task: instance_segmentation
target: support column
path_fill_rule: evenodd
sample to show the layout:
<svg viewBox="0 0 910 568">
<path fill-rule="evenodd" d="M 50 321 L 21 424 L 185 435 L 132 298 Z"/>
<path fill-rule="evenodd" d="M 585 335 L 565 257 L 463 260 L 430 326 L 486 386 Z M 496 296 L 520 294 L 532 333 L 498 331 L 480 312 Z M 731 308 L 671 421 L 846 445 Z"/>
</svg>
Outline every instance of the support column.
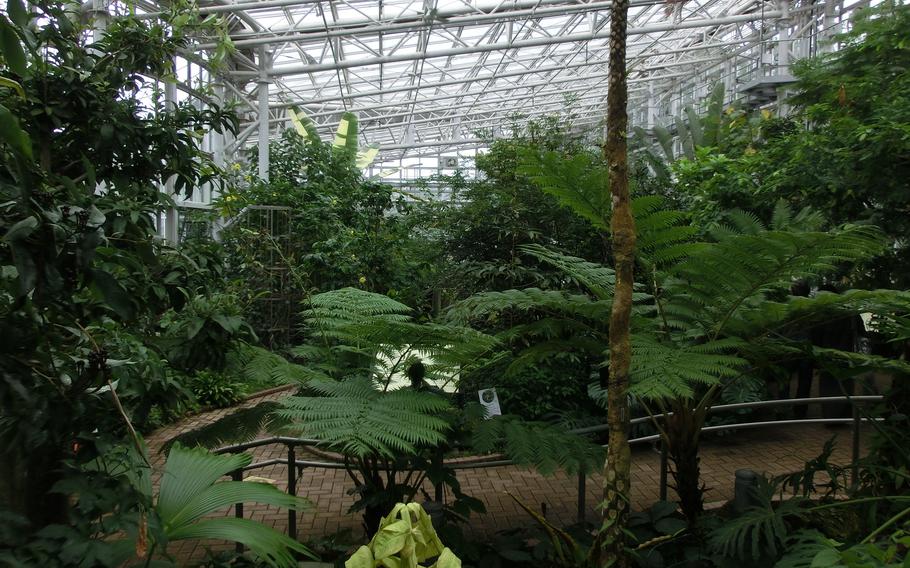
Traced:
<svg viewBox="0 0 910 568">
<path fill-rule="evenodd" d="M 778 5 L 781 12 L 781 15 L 777 23 L 779 36 L 777 47 L 777 69 L 774 75 L 790 75 L 790 61 L 791 39 L 790 30 L 791 22 L 789 8 L 790 10 L 790 4 L 789 0 L 779 0 Z M 786 86 L 782 86 L 777 89 L 777 112 L 778 116 L 783 117 L 789 115 L 789 105 L 787 104 L 788 90 Z"/>
<path fill-rule="evenodd" d="M 258 131 L 258 174 L 261 179 L 267 181 L 269 176 L 269 83 L 267 74 L 269 67 L 268 56 L 264 47 L 259 49 L 259 59 L 260 75 L 258 83 L 258 120 L 259 124 Z"/>
<path fill-rule="evenodd" d="M 176 207 L 172 206 L 165 211 L 164 236 L 166 241 L 173 246 L 177 245 L 179 240 L 178 227 L 178 211 Z M 172 111 L 175 107 L 177 103 L 177 88 L 175 80 L 165 82 L 165 111 Z M 179 197 L 175 194 L 175 181 L 173 176 L 165 182 L 165 193 L 175 200 Z M 175 62 L 172 62 L 172 66 L 176 67 Z"/>
<path fill-rule="evenodd" d="M 789 74 L 791 40 L 790 33 L 790 27 L 789 0 L 779 0 L 778 4 L 781 15 L 777 22 L 779 35 L 779 40 L 777 46 L 777 56 L 778 74 Z"/>
<path fill-rule="evenodd" d="M 92 15 L 91 13 L 93 32 L 92 37 L 94 42 L 100 41 L 106 30 L 109 16 L 107 2 L 106 0 L 92 0 Z"/>
</svg>

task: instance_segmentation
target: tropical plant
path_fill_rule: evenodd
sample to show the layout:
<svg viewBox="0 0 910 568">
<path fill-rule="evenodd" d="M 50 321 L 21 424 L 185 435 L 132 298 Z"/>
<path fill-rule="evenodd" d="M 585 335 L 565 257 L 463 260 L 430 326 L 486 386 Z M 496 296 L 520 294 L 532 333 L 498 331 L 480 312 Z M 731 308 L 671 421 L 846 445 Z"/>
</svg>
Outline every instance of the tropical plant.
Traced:
<svg viewBox="0 0 910 568">
<path fill-rule="evenodd" d="M 438 487 L 448 486 L 457 498 L 454 507 L 467 511 L 479 504 L 461 493 L 457 480 L 443 460 L 444 451 L 456 439 L 463 439 L 481 452 L 502 451 L 516 462 L 537 467 L 548 472 L 558 469 L 585 470 L 600 450 L 583 439 L 568 437 L 563 429 L 539 423 L 527 423 L 508 416 L 484 420 L 479 404 L 468 405 L 463 411 L 456 408 L 447 394 L 426 384 L 424 378 L 451 382 L 459 371 L 475 363 L 496 344 L 493 338 L 459 325 L 413 322 L 407 307 L 387 297 L 351 288 L 313 295 L 303 316 L 313 343 L 292 349 L 310 374 L 306 387 L 315 395 L 285 398 L 278 416 L 293 423 L 292 429 L 343 454 L 347 467 L 361 497 L 354 509 L 364 509 L 364 519 L 369 535 L 377 530 L 379 521 L 396 502 L 412 500 L 426 478 Z M 419 367 L 421 373 L 409 372 Z"/>
<path fill-rule="evenodd" d="M 157 278 L 169 270 L 153 219 L 174 202 L 160 188 L 172 178 L 177 192 L 215 181 L 218 170 L 198 145 L 197 131 L 237 129 L 234 114 L 216 105 L 200 110 L 189 101 L 166 107 L 156 95 L 150 99 L 143 85 L 156 89 L 150 77 L 170 78 L 170 63 L 199 27 L 181 4 L 151 20 L 125 15 L 108 24 L 105 34 L 89 34 L 90 21 L 74 17 L 72 4 L 25 3 L 13 0 L 0 20 L 3 39 L 0 96 L 0 231 L 4 235 L 0 248 L 0 329 L 4 338 L 0 360 L 0 398 L 4 410 L 0 431 L 10 490 L 4 501 L 28 516 L 34 530 L 70 521 L 70 505 L 67 495 L 51 491 L 72 467 L 96 456 L 95 443 L 109 436 L 120 437 L 131 429 L 113 383 L 117 372 L 125 392 L 128 379 L 125 361 L 111 360 L 115 346 L 106 342 L 130 333 L 141 338 L 151 322 L 169 307 L 176 289 L 186 284 L 180 273 L 168 281 Z"/>
<path fill-rule="evenodd" d="M 190 298 L 181 311 L 169 311 L 161 318 L 160 323 L 164 331 L 164 337 L 162 341 L 170 363 L 176 368 L 186 372 L 191 372 L 209 369 L 219 372 L 226 367 L 228 354 L 236 341 L 256 341 L 256 336 L 252 329 L 242 317 L 242 309 L 234 295 L 222 293 L 208 295 L 195 295 Z"/>
<path fill-rule="evenodd" d="M 360 169 L 366 169 L 375 159 L 378 154 L 379 149 L 378 145 L 371 145 L 362 151 L 358 146 L 358 120 L 356 115 L 350 112 L 344 112 L 341 117 L 332 145 L 333 151 L 355 157 L 355 166 Z M 297 134 L 306 140 L 320 141 L 315 123 L 300 110 L 290 107 L 287 111 L 288 117 Z"/>
<path fill-rule="evenodd" d="M 310 552 L 298 542 L 253 520 L 232 517 L 208 518 L 209 514 L 241 502 L 255 502 L 289 509 L 302 510 L 308 506 L 306 501 L 298 497 L 289 495 L 269 484 L 238 481 L 219 481 L 222 477 L 242 469 L 253 461 L 250 454 L 215 455 L 201 449 L 187 449 L 177 444 L 170 449 L 154 510 L 157 520 L 156 529 L 149 533 L 148 553 L 150 557 L 159 546 L 164 554 L 167 543 L 184 539 L 218 539 L 235 541 L 245 546 L 271 566 L 296 566 L 294 552 L 306 555 Z"/>
<path fill-rule="evenodd" d="M 362 546 L 345 562 L 345 568 L 372 568 L 394 566 L 407 566 L 416 568 L 424 565 L 418 564 L 433 559 L 437 560 L 428 568 L 461 568 L 461 562 L 450 549 L 444 546 L 437 535 L 429 516 L 419 503 L 398 503 L 380 523 L 379 528 L 368 545 Z"/>
<path fill-rule="evenodd" d="M 239 502 L 256 502 L 300 511 L 309 505 L 304 499 L 287 495 L 269 484 L 220 480 L 252 463 L 250 454 L 216 455 L 201 449 L 188 449 L 177 443 L 171 448 L 161 479 L 157 497 L 153 496 L 151 469 L 139 439 L 128 445 L 105 446 L 106 453 L 82 464 L 83 475 L 65 478 L 58 489 L 75 494 L 74 506 L 81 513 L 71 525 L 51 525 L 25 540 L 22 534 L 16 535 L 10 548 L 0 554 L 0 560 L 13 566 L 28 566 L 40 563 L 56 566 L 147 566 L 154 561 L 156 566 L 177 566 L 167 552 L 168 545 L 176 541 L 192 539 L 216 539 L 233 541 L 243 544 L 264 564 L 273 567 L 296 567 L 296 555 L 313 556 L 306 547 L 271 528 L 249 519 L 213 515 Z"/>
<path fill-rule="evenodd" d="M 745 215 L 732 216 L 740 230 L 715 230 L 715 243 L 691 243 L 692 227 L 681 227 L 685 215 L 661 211 L 653 198 L 641 198 L 639 221 L 644 230 L 640 235 L 639 262 L 643 269 L 643 290 L 653 291 L 652 296 L 640 295 L 632 317 L 636 332 L 631 342 L 637 359 L 631 370 L 633 395 L 663 420 L 655 423 L 669 449 L 675 485 L 684 512 L 693 522 L 702 509 L 698 465 L 698 443 L 708 410 L 727 386 L 789 357 L 809 355 L 856 371 L 872 367 L 903 368 L 901 363 L 859 354 L 846 354 L 803 345 L 786 339 L 790 327 L 816 324 L 860 312 L 891 314 L 901 294 L 893 291 L 854 291 L 839 295 L 822 293 L 815 298 L 791 298 L 783 302 L 774 301 L 787 291 L 792 278 L 816 278 L 839 271 L 843 266 L 874 256 L 882 246 L 879 232 L 868 227 L 848 226 L 834 231 L 818 232 L 813 216 L 805 212 L 795 215 L 778 205 L 772 231 Z M 613 271 L 589 262 L 525 246 L 524 251 L 561 268 L 570 280 L 583 286 L 584 294 L 536 290 L 521 290 L 481 294 L 453 307 L 451 314 L 463 321 L 497 318 L 511 310 L 540 310 L 542 316 L 531 324 L 517 326 L 501 336 L 526 342 L 518 361 L 537 362 L 568 348 L 601 359 L 608 332 L 606 309 L 615 283 Z M 565 183 L 560 191 L 570 191 L 571 185 Z"/>
<path fill-rule="evenodd" d="M 435 180 L 452 192 L 451 201 L 432 206 L 437 216 L 432 225 L 438 229 L 438 239 L 448 261 L 439 275 L 438 287 L 446 300 L 457 300 L 479 291 L 535 286 L 544 287 L 559 277 L 542 266 L 527 261 L 518 248 L 524 244 L 545 243 L 575 255 L 597 258 L 602 254 L 602 243 L 594 230 L 570 211 L 559 207 L 556 199 L 541 190 L 521 167 L 528 153 L 552 152 L 562 158 L 586 153 L 581 147 L 580 141 L 570 134 L 572 126 L 543 118 L 515 131 L 512 138 L 493 140 L 488 150 L 475 158 L 475 166 L 482 175 L 472 179 L 458 174 Z"/>
<path fill-rule="evenodd" d="M 232 406 L 243 399 L 243 393 L 240 385 L 232 381 L 230 377 L 218 371 L 200 370 L 195 373 L 189 385 L 198 404 L 208 407 L 223 408 Z"/>
</svg>

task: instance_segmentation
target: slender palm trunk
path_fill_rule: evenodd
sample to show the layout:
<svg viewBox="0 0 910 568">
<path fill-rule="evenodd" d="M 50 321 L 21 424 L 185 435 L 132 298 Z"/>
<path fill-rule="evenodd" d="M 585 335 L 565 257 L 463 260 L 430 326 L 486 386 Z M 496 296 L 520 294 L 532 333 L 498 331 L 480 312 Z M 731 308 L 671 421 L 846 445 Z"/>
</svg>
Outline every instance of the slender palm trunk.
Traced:
<svg viewBox="0 0 910 568">
<path fill-rule="evenodd" d="M 609 58 L 609 76 L 607 106 L 607 133 L 603 153 L 609 167 L 612 202 L 611 234 L 616 276 L 616 283 L 610 321 L 609 340 L 610 359 L 608 389 L 608 416 L 609 432 L 607 458 L 604 467 L 604 523 L 601 538 L 604 546 L 599 565 L 624 568 L 630 564 L 625 551 L 625 529 L 629 512 L 630 468 L 631 456 L 628 441 L 629 417 L 628 400 L 629 376 L 631 360 L 630 321 L 632 300 L 635 227 L 630 204 L 627 157 L 627 97 L 626 52 L 628 0 L 614 0 L 611 11 L 611 28 Z"/>
</svg>

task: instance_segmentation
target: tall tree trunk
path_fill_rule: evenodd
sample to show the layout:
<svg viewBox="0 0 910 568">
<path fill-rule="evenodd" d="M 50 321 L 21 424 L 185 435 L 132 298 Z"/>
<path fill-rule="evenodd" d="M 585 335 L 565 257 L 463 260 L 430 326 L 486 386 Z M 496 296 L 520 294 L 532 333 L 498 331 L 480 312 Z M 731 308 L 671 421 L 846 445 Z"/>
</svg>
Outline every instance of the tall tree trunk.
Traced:
<svg viewBox="0 0 910 568">
<path fill-rule="evenodd" d="M 627 94 L 626 53 L 628 0 L 614 0 L 611 11 L 611 27 L 609 57 L 609 75 L 607 105 L 607 130 L 603 155 L 609 166 L 612 201 L 611 234 L 616 276 L 616 282 L 610 322 L 609 339 L 610 356 L 608 390 L 608 417 L 609 432 L 607 456 L 604 468 L 604 521 L 601 537 L 603 544 L 600 565 L 626 568 L 629 564 L 625 549 L 625 529 L 629 512 L 629 499 L 631 454 L 628 442 L 629 420 L 628 395 L 631 358 L 630 323 L 632 301 L 634 252 L 636 238 L 629 193 L 627 155 Z"/>
</svg>

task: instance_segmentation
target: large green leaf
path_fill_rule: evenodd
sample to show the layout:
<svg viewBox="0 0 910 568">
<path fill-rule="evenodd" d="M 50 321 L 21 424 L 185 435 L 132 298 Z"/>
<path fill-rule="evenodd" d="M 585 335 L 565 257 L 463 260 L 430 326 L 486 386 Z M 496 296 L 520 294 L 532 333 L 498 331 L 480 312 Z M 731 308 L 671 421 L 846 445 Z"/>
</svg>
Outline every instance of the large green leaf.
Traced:
<svg viewBox="0 0 910 568">
<path fill-rule="evenodd" d="M 8 66 L 16 75 L 25 76 L 28 71 L 25 53 L 20 42 L 20 39 L 15 29 L 5 17 L 0 14 L 0 48 L 2 48 L 2 54 Z"/>
<path fill-rule="evenodd" d="M 3 241 L 7 242 L 11 242 L 27 238 L 38 226 L 40 224 L 36 216 L 30 216 L 19 221 L 12 225 L 3 237 Z"/>
<path fill-rule="evenodd" d="M 252 502 L 276 506 L 281 508 L 297 510 L 309 507 L 308 503 L 302 499 L 283 492 L 270 484 L 249 482 L 227 481 L 221 481 L 207 488 L 188 501 L 178 510 L 174 512 L 173 516 L 163 520 L 167 522 L 170 531 L 176 531 L 208 514 L 227 508 L 237 503 Z"/>
<path fill-rule="evenodd" d="M 7 0 L 7 13 L 11 21 L 18 27 L 23 28 L 27 26 L 30 18 L 29 14 L 22 0 Z"/>
<path fill-rule="evenodd" d="M 315 559 L 315 556 L 304 545 L 273 529 L 255 521 L 231 517 L 222 518 L 205 519 L 169 534 L 170 540 L 197 539 L 212 539 L 233 541 L 245 545 L 262 561 L 273 567 L 290 568 L 298 566 L 293 551 Z"/>
<path fill-rule="evenodd" d="M 358 121 L 357 116 L 350 112 L 343 113 L 336 132 L 336 135 L 333 142 L 333 146 L 336 150 L 348 153 L 352 156 L 356 156 L 358 149 Z"/>
<path fill-rule="evenodd" d="M 300 110 L 296 108 L 288 108 L 287 115 L 298 134 L 305 139 L 318 142 L 320 139 L 314 122 Z"/>
<path fill-rule="evenodd" d="M 164 523 L 169 523 L 171 519 L 176 518 L 185 505 L 224 476 L 251 463 L 252 457 L 247 454 L 216 455 L 201 449 L 191 449 L 175 444 L 171 449 L 161 481 L 157 507 L 158 513 Z"/>
<path fill-rule="evenodd" d="M 17 118 L 12 114 L 8 108 L 0 104 L 0 139 L 5 142 L 16 152 L 25 157 L 30 159 L 32 156 L 32 149 L 30 137 L 20 127 Z"/>
</svg>

